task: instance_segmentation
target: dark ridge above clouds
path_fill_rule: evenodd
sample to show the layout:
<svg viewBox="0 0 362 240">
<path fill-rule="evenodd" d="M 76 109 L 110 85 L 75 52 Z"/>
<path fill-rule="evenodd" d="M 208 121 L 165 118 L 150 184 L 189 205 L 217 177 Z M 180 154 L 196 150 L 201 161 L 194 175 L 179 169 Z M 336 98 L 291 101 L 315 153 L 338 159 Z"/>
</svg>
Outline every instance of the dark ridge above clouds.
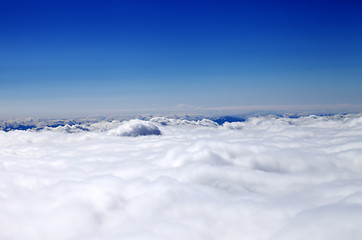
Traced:
<svg viewBox="0 0 362 240">
<path fill-rule="evenodd" d="M 80 125 L 81 123 L 77 121 L 71 119 L 69 120 L 40 120 L 31 119 L 27 120 L 15 120 L 1 121 L 0 124 L 0 130 L 7 132 L 9 131 L 18 130 L 33 130 L 37 131 L 46 128 L 46 127 L 51 128 L 63 127 L 67 125 L 71 126 Z"/>
<path fill-rule="evenodd" d="M 142 128 L 142 126 L 151 122 L 164 126 L 170 124 L 185 125 L 218 126 L 226 125 L 224 123 L 246 122 L 252 118 L 261 118 L 276 119 L 281 118 L 287 120 L 298 119 L 304 117 L 323 117 L 326 119 L 339 119 L 359 117 L 362 114 L 356 113 L 330 114 L 291 113 L 277 114 L 265 114 L 258 112 L 235 115 L 228 115 L 222 116 L 218 115 L 214 116 L 194 115 L 178 115 L 160 116 L 149 115 L 133 116 L 111 117 L 78 118 L 72 119 L 35 119 L 13 120 L 8 120 L 0 121 L 0 131 L 8 132 L 17 130 L 20 131 L 30 131 L 55 130 L 60 129 L 66 132 L 93 131 L 93 130 L 102 131 L 101 128 L 106 126 L 107 130 L 118 127 L 123 122 L 137 120 L 144 121 L 136 128 Z M 143 134 L 140 129 L 140 135 L 149 135 L 147 134 Z M 155 135 L 161 135 L 156 130 Z M 94 126 L 102 126 L 103 127 L 96 127 Z"/>
<path fill-rule="evenodd" d="M 224 124 L 226 122 L 242 122 L 246 121 L 246 118 L 237 117 L 231 116 L 223 116 L 216 119 L 214 119 L 212 120 L 220 125 Z"/>
</svg>

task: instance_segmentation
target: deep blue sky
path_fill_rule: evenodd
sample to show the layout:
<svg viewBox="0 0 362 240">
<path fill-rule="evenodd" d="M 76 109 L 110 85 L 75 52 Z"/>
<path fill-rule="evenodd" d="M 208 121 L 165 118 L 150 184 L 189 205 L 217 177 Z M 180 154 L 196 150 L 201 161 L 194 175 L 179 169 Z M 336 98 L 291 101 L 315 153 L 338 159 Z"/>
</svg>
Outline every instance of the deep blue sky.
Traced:
<svg viewBox="0 0 362 240">
<path fill-rule="evenodd" d="M 151 108 L 173 108 L 180 104 L 205 107 L 252 105 L 362 104 L 362 0 L 347 1 L 193 1 L 69 1 L 61 0 L 33 1 L 0 0 L 0 117 L 26 115 L 76 113 L 80 114 L 119 111 L 132 109 L 141 111 Z"/>
</svg>

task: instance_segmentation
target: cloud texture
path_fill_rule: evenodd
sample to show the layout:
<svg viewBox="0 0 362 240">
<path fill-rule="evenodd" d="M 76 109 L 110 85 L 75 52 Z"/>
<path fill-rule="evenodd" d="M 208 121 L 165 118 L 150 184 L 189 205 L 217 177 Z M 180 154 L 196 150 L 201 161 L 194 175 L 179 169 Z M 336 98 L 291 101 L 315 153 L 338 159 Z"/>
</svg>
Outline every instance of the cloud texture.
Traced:
<svg viewBox="0 0 362 240">
<path fill-rule="evenodd" d="M 226 123 L 219 125 L 209 120 L 191 121 L 166 118 L 154 118 L 148 121 L 134 120 L 122 122 L 100 122 L 87 125 L 61 126 L 35 131 L 0 131 L 0 239 L 24 240 L 69 239 L 85 240 L 100 239 L 158 239 L 232 240 L 241 239 L 251 240 L 336 239 L 362 239 L 362 117 L 358 115 L 320 117 L 312 115 L 298 118 L 287 118 L 270 116 L 250 118 L 244 122 Z"/>
</svg>

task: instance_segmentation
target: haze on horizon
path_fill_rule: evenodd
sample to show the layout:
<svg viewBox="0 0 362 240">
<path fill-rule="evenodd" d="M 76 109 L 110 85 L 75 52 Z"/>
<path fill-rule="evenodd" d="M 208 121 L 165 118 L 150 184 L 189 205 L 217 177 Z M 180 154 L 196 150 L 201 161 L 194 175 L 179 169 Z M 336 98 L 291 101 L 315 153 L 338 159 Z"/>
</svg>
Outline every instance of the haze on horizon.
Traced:
<svg viewBox="0 0 362 240">
<path fill-rule="evenodd" d="M 1 118 L 24 116 L 86 115 L 117 112 L 157 110 L 216 109 L 239 106 L 249 107 L 268 106 L 331 106 L 350 106 L 361 110 L 362 71 L 362 2 L 356 1 L 158 1 L 2 1 L 0 12 L 0 100 Z"/>
</svg>

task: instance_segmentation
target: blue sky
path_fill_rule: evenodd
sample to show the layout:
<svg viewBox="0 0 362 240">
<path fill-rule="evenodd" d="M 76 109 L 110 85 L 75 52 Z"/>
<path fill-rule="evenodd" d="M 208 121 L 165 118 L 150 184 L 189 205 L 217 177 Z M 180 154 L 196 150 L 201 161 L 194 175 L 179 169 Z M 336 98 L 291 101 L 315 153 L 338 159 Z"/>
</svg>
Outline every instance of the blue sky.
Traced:
<svg viewBox="0 0 362 240">
<path fill-rule="evenodd" d="M 75 113 L 82 114 L 137 110 L 141 112 L 153 108 L 172 109 L 181 104 L 208 108 L 225 106 L 362 104 L 362 1 L 352 1 L 57 1 L 30 1 L 2 0 L 0 10 L 0 97 L 1 117 L 21 115 L 38 115 Z"/>
</svg>

